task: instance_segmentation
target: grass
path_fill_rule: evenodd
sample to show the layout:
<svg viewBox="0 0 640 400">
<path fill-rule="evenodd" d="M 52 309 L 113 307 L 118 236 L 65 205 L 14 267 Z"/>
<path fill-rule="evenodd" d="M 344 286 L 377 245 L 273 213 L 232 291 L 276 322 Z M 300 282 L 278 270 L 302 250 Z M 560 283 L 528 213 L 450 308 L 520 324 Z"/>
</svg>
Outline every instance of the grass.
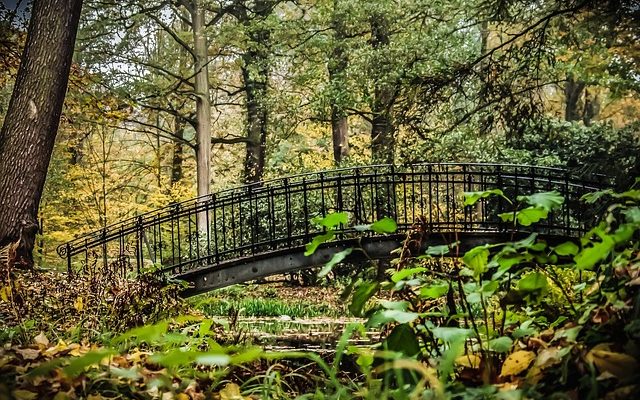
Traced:
<svg viewBox="0 0 640 400">
<path fill-rule="evenodd" d="M 235 285 L 192 298 L 192 305 L 208 316 L 229 316 L 237 313 L 241 316 L 248 317 L 277 317 L 285 315 L 294 318 L 331 317 L 337 317 L 344 316 L 345 312 L 342 307 L 331 302 L 323 300 L 319 293 L 314 293 L 313 298 L 300 297 L 292 299 L 286 289 L 276 287 L 255 285 L 245 286 Z"/>
<path fill-rule="evenodd" d="M 225 316 L 238 311 L 240 315 L 251 317 L 276 317 L 286 315 L 295 318 L 304 318 L 326 316 L 338 317 L 342 313 L 325 304 L 313 304 L 302 302 L 290 302 L 277 299 L 263 298 L 228 299 L 212 298 L 207 298 L 198 302 L 195 306 L 204 313 L 209 316 Z"/>
</svg>

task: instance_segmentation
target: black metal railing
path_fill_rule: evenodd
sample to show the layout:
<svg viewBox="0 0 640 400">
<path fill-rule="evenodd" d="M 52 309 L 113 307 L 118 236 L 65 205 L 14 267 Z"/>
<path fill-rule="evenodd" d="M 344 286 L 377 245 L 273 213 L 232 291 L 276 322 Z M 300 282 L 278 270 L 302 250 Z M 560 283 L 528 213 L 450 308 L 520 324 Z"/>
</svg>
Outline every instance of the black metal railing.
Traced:
<svg viewBox="0 0 640 400">
<path fill-rule="evenodd" d="M 403 166 L 383 165 L 347 168 L 299 175 L 243 186 L 175 204 L 114 224 L 79 237 L 58 247 L 59 256 L 66 258 L 69 273 L 93 261 L 105 265 L 125 259 L 138 271 L 151 266 L 160 267 L 166 274 L 177 275 L 202 266 L 214 266 L 227 261 L 300 246 L 310 241 L 318 232 L 309 222 L 312 217 L 345 210 L 351 217 L 350 226 L 371 223 L 385 216 L 392 217 L 397 221 L 400 233 L 406 231 L 420 215 L 425 217 L 432 232 L 504 232 L 510 227 L 500 221 L 496 214 L 511 210 L 509 203 L 499 198 L 486 199 L 471 207 L 463 207 L 463 192 L 501 188 L 509 198 L 536 192 L 556 190 L 566 199 L 562 208 L 552 213 L 548 219 L 531 229 L 541 233 L 573 237 L 582 233 L 595 216 L 594 210 L 585 207 L 580 201 L 582 194 L 610 186 L 611 182 L 603 176 L 576 177 L 561 169 L 519 165 L 470 164 L 416 164 Z M 348 238 L 356 234 L 352 228 L 342 227 L 337 231 L 336 240 Z"/>
</svg>

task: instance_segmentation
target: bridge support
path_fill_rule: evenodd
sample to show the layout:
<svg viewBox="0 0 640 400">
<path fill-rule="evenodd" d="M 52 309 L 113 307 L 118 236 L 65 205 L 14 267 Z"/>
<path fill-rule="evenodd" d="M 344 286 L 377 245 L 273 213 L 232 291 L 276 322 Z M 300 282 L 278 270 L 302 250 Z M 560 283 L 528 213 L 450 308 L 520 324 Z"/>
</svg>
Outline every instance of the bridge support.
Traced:
<svg viewBox="0 0 640 400">
<path fill-rule="evenodd" d="M 331 259 L 335 253 L 350 247 L 354 248 L 354 252 L 344 261 L 353 263 L 371 260 L 387 260 L 397 257 L 390 252 L 402 246 L 405 235 L 391 235 L 379 237 L 364 238 L 359 241 L 355 239 L 331 243 L 318 249 L 312 256 L 304 256 L 304 246 L 278 251 L 260 256 L 254 256 L 214 265 L 201 267 L 174 277 L 188 282 L 192 285 L 182 293 L 184 297 L 188 297 L 216 289 L 273 275 L 286 273 L 323 265 Z M 488 243 L 497 243 L 511 240 L 507 233 L 487 232 L 485 233 L 465 233 L 461 234 L 449 233 L 443 233 L 434 234 L 423 243 L 423 252 L 427 247 L 451 243 L 458 241 L 459 245 L 448 256 L 462 255 L 471 248 Z M 558 244 L 567 240 L 566 236 L 541 236 L 550 244 Z M 520 232 L 512 239 L 517 240 L 524 238 L 529 234 Z"/>
</svg>

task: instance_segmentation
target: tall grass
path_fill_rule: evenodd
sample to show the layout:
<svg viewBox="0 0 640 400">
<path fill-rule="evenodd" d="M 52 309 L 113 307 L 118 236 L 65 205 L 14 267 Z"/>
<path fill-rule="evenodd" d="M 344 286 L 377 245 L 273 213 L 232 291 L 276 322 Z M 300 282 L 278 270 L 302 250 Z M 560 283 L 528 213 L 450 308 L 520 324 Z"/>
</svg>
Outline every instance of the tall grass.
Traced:
<svg viewBox="0 0 640 400">
<path fill-rule="evenodd" d="M 287 302 L 279 299 L 261 298 L 227 299 L 213 298 L 206 298 L 197 302 L 194 306 L 209 316 L 223 316 L 238 312 L 241 316 L 256 317 L 276 317 L 285 315 L 295 318 L 304 318 L 325 316 L 332 317 L 336 317 L 341 316 L 341 312 L 325 304 L 312 304 L 301 302 Z"/>
</svg>

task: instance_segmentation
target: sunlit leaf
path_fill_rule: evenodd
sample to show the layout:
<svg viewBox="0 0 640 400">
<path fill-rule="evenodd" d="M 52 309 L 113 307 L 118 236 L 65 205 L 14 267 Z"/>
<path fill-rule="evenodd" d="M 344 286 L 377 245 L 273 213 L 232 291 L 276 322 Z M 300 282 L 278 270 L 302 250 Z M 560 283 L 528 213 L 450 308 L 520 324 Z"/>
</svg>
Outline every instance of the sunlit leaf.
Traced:
<svg viewBox="0 0 640 400">
<path fill-rule="evenodd" d="M 428 270 L 427 269 L 423 267 L 418 267 L 414 268 L 408 268 L 402 269 L 394 273 L 391 277 L 392 282 L 396 283 L 407 278 L 424 272 Z"/>
<path fill-rule="evenodd" d="M 574 243 L 570 241 L 561 244 L 553 248 L 553 251 L 557 254 L 561 256 L 564 256 L 575 255 L 579 252 L 579 247 Z"/>
<path fill-rule="evenodd" d="M 352 248 L 348 248 L 344 250 L 334 254 L 329 262 L 327 262 L 317 275 L 320 278 L 325 277 L 332 269 L 335 265 L 343 261 L 346 257 L 352 253 L 353 249 Z"/>
<path fill-rule="evenodd" d="M 509 352 L 513 344 L 513 340 L 507 336 L 503 336 L 498 338 L 490 340 L 489 343 L 489 348 L 494 351 L 500 353 L 504 353 Z"/>
<path fill-rule="evenodd" d="M 420 288 L 420 297 L 430 299 L 434 299 L 439 298 L 448 292 L 449 288 L 449 284 L 445 282 L 434 284 Z"/>
<path fill-rule="evenodd" d="M 395 233 L 397 229 L 397 225 L 396 221 L 389 217 L 385 217 L 371 224 L 370 229 L 377 233 L 385 233 L 389 234 L 391 233 Z"/>
<path fill-rule="evenodd" d="M 531 351 L 519 350 L 509 355 L 505 360 L 502 366 L 500 376 L 503 377 L 518 375 L 528 369 L 528 368 L 535 359 L 536 357 L 535 353 Z"/>
<path fill-rule="evenodd" d="M 528 204 L 536 208 L 542 208 L 549 211 L 559 208 L 564 202 L 564 198 L 559 192 L 554 190 L 555 191 L 535 193 L 527 196 L 517 196 L 518 201 L 526 202 Z"/>
<path fill-rule="evenodd" d="M 491 190 L 471 192 L 464 192 L 464 206 L 469 206 L 475 204 L 478 200 L 492 196 L 500 196 L 506 199 L 502 190 L 500 189 L 491 189 Z"/>
<path fill-rule="evenodd" d="M 523 226 L 529 226 L 540 221 L 540 220 L 545 219 L 548 217 L 549 210 L 545 208 L 532 206 L 515 212 L 515 216 L 518 223 Z M 503 222 L 512 222 L 514 219 L 514 212 L 504 212 L 497 215 L 502 219 Z"/>
<path fill-rule="evenodd" d="M 519 291 L 527 293 L 545 290 L 548 286 L 547 277 L 543 273 L 539 272 L 533 272 L 521 278 L 518 284 L 518 289 Z"/>
<path fill-rule="evenodd" d="M 305 245 L 305 251 L 304 255 L 307 256 L 314 254 L 318 247 L 322 244 L 332 240 L 336 237 L 333 231 L 327 231 L 329 232 L 315 236 L 311 242 Z"/>
<path fill-rule="evenodd" d="M 487 270 L 488 258 L 490 253 L 486 246 L 478 246 L 465 253 L 463 257 L 463 262 L 471 269 L 472 269 L 476 278 L 478 277 Z"/>
<path fill-rule="evenodd" d="M 344 212 L 336 212 L 334 213 L 330 213 L 323 217 L 322 216 L 318 216 L 311 219 L 311 223 L 318 227 L 323 227 L 332 230 L 338 228 L 340 224 L 347 225 L 349 217 L 348 213 Z"/>
</svg>

